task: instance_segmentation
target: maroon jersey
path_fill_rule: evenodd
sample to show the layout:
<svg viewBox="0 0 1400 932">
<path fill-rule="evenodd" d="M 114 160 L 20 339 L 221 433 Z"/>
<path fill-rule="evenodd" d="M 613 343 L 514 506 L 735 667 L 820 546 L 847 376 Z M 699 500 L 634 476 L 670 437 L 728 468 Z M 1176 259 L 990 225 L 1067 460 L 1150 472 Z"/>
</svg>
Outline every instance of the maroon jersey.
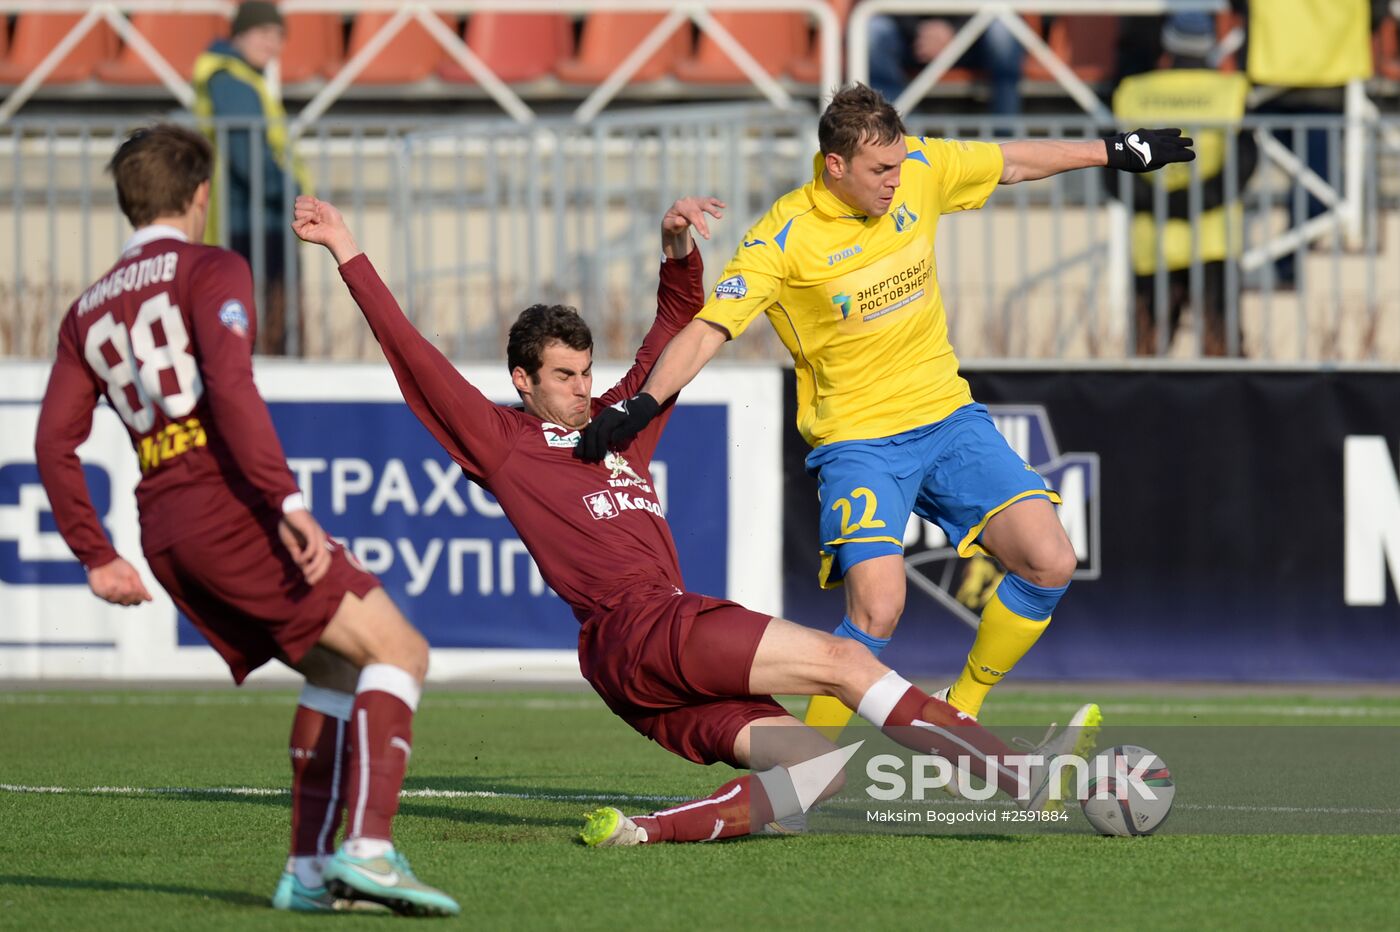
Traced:
<svg viewBox="0 0 1400 932">
<path fill-rule="evenodd" d="M 649 466 L 673 401 L 627 446 L 600 463 L 586 463 L 574 456 L 578 433 L 518 409 L 492 403 L 411 325 L 365 255 L 360 255 L 341 266 L 341 273 L 379 341 L 411 409 L 470 478 L 493 493 L 538 564 L 545 580 L 573 609 L 580 621 L 620 603 L 624 591 L 645 583 L 668 590 L 684 588 L 676 550 L 649 472 Z M 694 317 L 704 303 L 701 259 L 695 250 L 685 259 L 665 261 L 661 267 L 657 317 L 626 376 L 606 394 L 593 400 L 593 412 L 638 393 L 667 342 Z"/>
<path fill-rule="evenodd" d="M 103 395 L 125 423 L 143 474 L 136 490 L 145 552 L 155 553 L 188 536 L 204 532 L 235 513 L 268 507 L 280 512 L 286 499 L 298 492 L 267 410 L 253 382 L 251 359 L 255 325 L 251 275 L 245 259 L 227 250 L 188 243 L 173 227 L 151 226 L 135 233 L 116 265 L 73 304 L 61 323 L 57 358 L 42 405 L 36 441 L 36 460 L 60 531 L 78 559 L 91 569 L 117 557 L 92 508 L 76 450 L 90 433 L 93 409 Z"/>
</svg>

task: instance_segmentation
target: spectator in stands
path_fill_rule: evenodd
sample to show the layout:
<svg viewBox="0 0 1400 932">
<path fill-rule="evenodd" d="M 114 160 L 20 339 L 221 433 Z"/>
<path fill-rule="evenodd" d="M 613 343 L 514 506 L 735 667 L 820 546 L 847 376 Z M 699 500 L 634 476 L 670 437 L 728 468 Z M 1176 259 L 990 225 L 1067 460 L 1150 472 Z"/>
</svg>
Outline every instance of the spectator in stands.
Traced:
<svg viewBox="0 0 1400 932">
<path fill-rule="evenodd" d="M 909 83 L 911 71 L 921 68 L 931 61 L 951 42 L 967 18 L 928 18 L 915 15 L 897 16 L 880 14 L 870 20 L 870 85 L 890 101 L 894 101 Z M 1020 43 L 1000 21 L 994 21 L 957 63 L 986 72 L 990 83 L 991 97 L 990 113 L 999 116 L 1015 116 L 1022 110 L 1020 87 L 1025 52 Z"/>
<path fill-rule="evenodd" d="M 1247 37 L 1245 66 L 1249 80 L 1255 85 L 1256 112 L 1305 119 L 1342 114 L 1345 105 L 1344 86 L 1352 81 L 1369 79 L 1373 72 L 1371 36 L 1386 14 L 1389 0 L 1330 0 L 1324 4 L 1314 0 L 1231 0 L 1232 6 L 1245 17 Z M 1308 167 L 1325 181 L 1330 181 L 1328 132 L 1321 127 L 1303 130 L 1305 158 Z M 1279 286 L 1294 288 L 1297 274 L 1293 253 L 1283 257 L 1274 265 Z M 1315 196 L 1307 196 L 1307 218 L 1323 214 L 1325 207 Z M 1295 144 L 1293 129 L 1280 129 L 1274 135 L 1293 152 Z"/>
<path fill-rule="evenodd" d="M 1214 17 L 1201 13 L 1168 16 L 1161 36 L 1167 67 L 1123 79 L 1112 98 L 1115 116 L 1124 126 L 1153 121 L 1180 121 L 1194 139 L 1201 190 L 1196 224 L 1191 224 L 1191 168 L 1184 163 L 1165 167 L 1161 180 L 1167 192 L 1165 222 L 1159 224 L 1154 209 L 1154 182 L 1131 176 L 1132 220 L 1131 250 L 1135 281 L 1136 353 L 1148 357 L 1169 346 L 1186 306 L 1191 303 L 1190 269 L 1194 255 L 1200 258 L 1203 308 L 1201 352 L 1209 357 L 1243 353 L 1237 315 L 1232 336 L 1227 334 L 1226 260 L 1240 255 L 1243 219 L 1238 195 L 1257 164 L 1257 150 L 1252 133 L 1234 130 L 1234 163 L 1229 163 L 1226 129 L 1190 126 L 1192 121 L 1236 123 L 1244 114 L 1250 84 L 1242 74 L 1225 74 L 1207 65 L 1215 43 Z M 1156 278 L 1160 239 L 1160 250 L 1167 272 L 1167 325 L 1163 334 L 1156 317 Z M 1106 172 L 1103 178 L 1111 196 L 1120 195 L 1120 172 Z M 1233 200 L 1227 200 L 1227 173 L 1234 173 Z"/>
<path fill-rule="evenodd" d="M 232 24 L 231 39 L 217 41 L 194 62 L 195 110 L 215 146 L 221 143 L 213 121 L 225 118 L 243 122 L 230 125 L 220 158 L 224 160 L 228 192 L 212 191 L 205 242 L 224 245 L 247 258 L 266 289 L 255 296 L 264 316 L 258 328 L 258 352 L 284 355 L 292 347 L 286 317 L 287 227 L 288 205 L 298 193 L 310 193 L 309 176 L 291 151 L 287 134 L 285 111 L 264 78 L 265 68 L 280 55 L 286 37 L 282 16 L 273 3 L 251 0 L 240 4 Z M 227 243 L 219 243 L 220 211 L 226 209 Z M 256 140 L 248 120 L 257 121 L 263 127 Z M 256 239 L 261 239 L 262 255 L 260 264 L 254 257 Z M 255 203 L 255 175 L 260 178 L 261 192 Z M 288 174 L 294 191 L 286 191 Z"/>
</svg>

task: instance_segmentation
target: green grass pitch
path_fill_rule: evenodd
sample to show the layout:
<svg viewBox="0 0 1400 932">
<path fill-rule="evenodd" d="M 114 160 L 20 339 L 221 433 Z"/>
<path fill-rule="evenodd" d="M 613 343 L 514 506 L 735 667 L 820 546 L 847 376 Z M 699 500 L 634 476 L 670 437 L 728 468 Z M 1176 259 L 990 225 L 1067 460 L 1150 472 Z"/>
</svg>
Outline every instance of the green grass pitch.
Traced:
<svg viewBox="0 0 1400 932">
<path fill-rule="evenodd" d="M 581 813 L 609 798 L 632 812 L 707 793 L 730 777 L 728 768 L 690 766 L 635 734 L 588 692 L 515 693 L 442 691 L 428 693 L 416 722 L 414 753 L 397 826 L 400 844 L 423 879 L 454 894 L 464 906 L 461 928 L 783 929 L 1137 926 L 1147 928 L 1400 928 L 1396 881 L 1400 836 L 1163 834 L 1137 839 L 1104 839 L 1084 831 L 1049 835 L 763 837 L 715 844 L 589 851 L 575 841 Z M 230 929 L 338 926 L 380 927 L 396 918 L 284 915 L 265 907 L 285 857 L 288 824 L 286 740 L 294 691 L 213 689 L 202 691 L 21 691 L 0 695 L 0 929 Z M 1400 697 L 1318 698 L 1287 694 L 1239 695 L 1141 689 L 1097 693 L 1111 723 L 1400 725 Z M 1086 694 L 1006 686 L 989 703 L 989 723 L 1060 720 Z M 1393 795 L 1374 805 L 1400 807 Z"/>
</svg>

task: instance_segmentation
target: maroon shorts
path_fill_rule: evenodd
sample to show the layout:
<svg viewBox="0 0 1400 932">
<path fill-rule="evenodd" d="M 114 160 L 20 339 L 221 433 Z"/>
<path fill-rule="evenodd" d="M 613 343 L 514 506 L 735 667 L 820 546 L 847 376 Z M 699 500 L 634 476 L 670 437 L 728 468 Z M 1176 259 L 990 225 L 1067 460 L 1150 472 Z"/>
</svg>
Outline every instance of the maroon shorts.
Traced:
<svg viewBox="0 0 1400 932">
<path fill-rule="evenodd" d="M 772 697 L 750 695 L 748 679 L 756 649 L 771 617 L 750 611 L 737 604 L 665 587 L 629 598 L 625 604 L 587 619 L 580 632 L 579 653 L 581 672 L 610 708 L 638 731 L 674 753 L 702 765 L 722 761 L 738 767 L 732 748 L 740 731 L 753 721 L 788 714 Z"/>
<path fill-rule="evenodd" d="M 340 545 L 333 542 L 331 569 L 315 587 L 309 586 L 277 536 L 278 515 L 268 512 L 234 515 L 216 530 L 183 539 L 162 550 L 145 555 L 153 574 L 177 605 L 227 663 L 237 684 L 252 671 L 274 657 L 297 663 L 320 637 L 347 592 L 362 597 L 381 584 L 376 577 L 355 565 Z"/>
</svg>

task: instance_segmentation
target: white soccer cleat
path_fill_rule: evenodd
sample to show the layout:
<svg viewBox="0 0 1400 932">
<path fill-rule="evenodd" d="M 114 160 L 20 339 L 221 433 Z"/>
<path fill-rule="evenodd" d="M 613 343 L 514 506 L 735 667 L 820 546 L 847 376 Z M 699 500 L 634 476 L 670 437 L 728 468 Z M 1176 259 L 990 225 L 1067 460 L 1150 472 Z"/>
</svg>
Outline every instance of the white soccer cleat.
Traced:
<svg viewBox="0 0 1400 932">
<path fill-rule="evenodd" d="M 1098 704 L 1090 703 L 1082 706 L 1076 711 L 1065 728 L 1057 732 L 1057 724 L 1052 723 L 1041 743 L 1033 746 L 1023 739 L 1012 739 L 1018 746 L 1027 747 L 1029 752 L 1044 758 L 1043 763 L 1030 769 L 1031 794 L 1021 805 L 1028 811 L 1057 811 L 1063 808 L 1063 799 L 1076 789 L 1069 784 L 1075 772 L 1072 768 L 1062 768 L 1060 772 L 1060 799 L 1051 799 L 1051 765 L 1056 758 L 1063 756 L 1076 756 L 1087 760 L 1094 750 L 1103 718 Z"/>
<path fill-rule="evenodd" d="M 647 843 L 649 839 L 648 833 L 641 827 L 615 807 L 602 807 L 585 815 L 585 822 L 580 837 L 584 844 L 590 847 L 634 846 Z"/>
</svg>

